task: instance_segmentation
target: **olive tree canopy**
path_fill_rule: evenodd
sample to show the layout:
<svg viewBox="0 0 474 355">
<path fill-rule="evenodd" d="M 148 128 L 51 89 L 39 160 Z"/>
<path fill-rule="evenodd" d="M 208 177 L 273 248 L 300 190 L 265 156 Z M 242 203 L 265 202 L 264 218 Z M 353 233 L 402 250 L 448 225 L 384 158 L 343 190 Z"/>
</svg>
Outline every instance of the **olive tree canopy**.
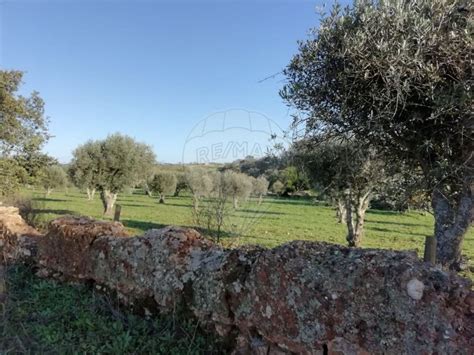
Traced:
<svg viewBox="0 0 474 355">
<path fill-rule="evenodd" d="M 141 181 L 152 172 L 155 161 L 155 156 L 150 146 L 137 142 L 133 138 L 120 134 L 115 134 L 108 136 L 105 140 L 97 141 L 89 141 L 84 145 L 79 147 L 74 151 L 70 171 L 73 176 L 77 176 L 76 181 L 87 183 L 91 187 L 97 188 L 100 193 L 104 208 L 104 214 L 111 214 L 118 194 L 127 187 L 132 187 L 137 183 Z"/>
<path fill-rule="evenodd" d="M 303 127 L 307 137 L 314 137 L 322 133 L 334 136 L 354 136 L 375 146 L 393 159 L 402 161 L 413 169 L 422 169 L 425 180 L 425 188 L 431 192 L 435 218 L 435 235 L 437 239 L 437 256 L 440 263 L 454 268 L 459 264 L 462 241 L 473 219 L 474 211 L 474 157 L 474 123 L 472 113 L 472 16 L 473 6 L 470 0 L 359 0 L 353 6 L 345 8 L 335 5 L 330 14 L 323 17 L 319 28 L 314 30 L 311 37 L 300 44 L 299 51 L 285 70 L 287 83 L 281 92 L 282 97 L 299 111 L 294 123 Z"/>
<path fill-rule="evenodd" d="M 213 187 L 213 180 L 208 171 L 202 168 L 198 167 L 190 167 L 186 169 L 185 174 L 187 184 L 192 194 L 193 198 L 193 210 L 197 211 L 199 207 L 199 203 L 201 199 L 207 196 L 212 191 Z"/>
<path fill-rule="evenodd" d="M 243 200 L 247 199 L 250 195 L 253 189 L 253 185 L 252 181 L 248 175 L 241 173 L 231 171 L 227 170 L 224 174 L 224 178 L 226 181 L 226 186 L 227 192 L 232 196 L 233 206 L 234 209 L 238 208 L 239 200 Z"/>
<path fill-rule="evenodd" d="M 252 193 L 258 197 L 258 203 L 261 204 L 263 197 L 267 194 L 268 190 L 269 183 L 267 179 L 263 176 L 259 176 L 258 178 L 254 178 L 250 181 L 252 181 L 253 188 L 252 189 Z"/>
<path fill-rule="evenodd" d="M 164 171 L 166 172 L 159 172 L 155 174 L 153 178 L 149 184 L 149 186 L 152 192 L 158 193 L 159 197 L 159 203 L 165 203 L 165 196 L 168 195 L 174 194 L 176 190 L 177 180 L 176 176 L 173 173 Z"/>
<path fill-rule="evenodd" d="M 84 144 L 76 148 L 73 153 L 73 158 L 69 166 L 68 173 L 74 185 L 80 189 L 86 190 L 88 195 L 88 199 L 92 200 L 97 187 L 98 177 L 98 166 L 97 161 L 101 159 L 101 145 L 99 141 L 89 141 Z"/>
<path fill-rule="evenodd" d="M 59 188 L 64 187 L 67 183 L 67 176 L 65 170 L 61 166 L 57 165 L 52 165 L 46 167 L 42 169 L 41 173 L 40 182 L 41 186 L 45 189 L 46 195 L 50 195 L 53 190 Z"/>
</svg>

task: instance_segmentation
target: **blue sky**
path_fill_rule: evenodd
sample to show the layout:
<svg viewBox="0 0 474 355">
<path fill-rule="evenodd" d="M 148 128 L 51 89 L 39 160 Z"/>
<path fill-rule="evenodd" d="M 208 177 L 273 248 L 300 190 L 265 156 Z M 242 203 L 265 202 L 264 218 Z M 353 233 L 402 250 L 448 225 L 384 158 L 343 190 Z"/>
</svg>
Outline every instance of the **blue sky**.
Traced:
<svg viewBox="0 0 474 355">
<path fill-rule="evenodd" d="M 54 136 L 44 150 L 64 162 L 69 161 L 73 148 L 91 138 L 102 138 L 113 132 L 121 132 L 152 145 L 160 162 L 180 162 L 183 145 L 188 134 L 200 120 L 217 111 L 238 108 L 261 112 L 284 129 L 290 124 L 289 110 L 277 94 L 283 83 L 282 75 L 260 82 L 265 78 L 281 71 L 297 49 L 297 40 L 306 38 L 309 29 L 317 25 L 316 9 L 323 1 L 66 1 L 26 1 L 18 0 L 0 2 L 0 67 L 26 71 L 24 93 L 37 89 L 46 102 L 46 111 L 51 120 L 50 129 Z"/>
</svg>

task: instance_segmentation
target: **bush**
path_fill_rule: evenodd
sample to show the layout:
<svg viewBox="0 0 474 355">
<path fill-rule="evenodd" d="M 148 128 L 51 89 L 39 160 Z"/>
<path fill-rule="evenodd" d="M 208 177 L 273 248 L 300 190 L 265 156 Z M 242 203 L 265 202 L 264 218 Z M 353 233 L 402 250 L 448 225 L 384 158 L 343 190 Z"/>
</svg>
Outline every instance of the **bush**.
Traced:
<svg viewBox="0 0 474 355">
<path fill-rule="evenodd" d="M 271 188 L 271 191 L 274 193 L 279 195 L 283 193 L 285 185 L 280 181 L 278 180 L 274 182 Z"/>
</svg>

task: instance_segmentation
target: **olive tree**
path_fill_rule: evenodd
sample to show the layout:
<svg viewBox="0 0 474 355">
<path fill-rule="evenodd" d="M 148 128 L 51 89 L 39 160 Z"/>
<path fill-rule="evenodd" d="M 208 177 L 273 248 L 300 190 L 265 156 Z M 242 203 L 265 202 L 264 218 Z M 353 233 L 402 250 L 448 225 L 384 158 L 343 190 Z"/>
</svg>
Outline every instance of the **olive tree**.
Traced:
<svg viewBox="0 0 474 355">
<path fill-rule="evenodd" d="M 263 176 L 259 176 L 258 178 L 254 178 L 252 181 L 253 185 L 252 192 L 254 195 L 258 197 L 258 204 L 262 204 L 263 196 L 267 195 L 269 183 L 267 179 Z"/>
<path fill-rule="evenodd" d="M 226 180 L 226 187 L 228 190 L 228 192 L 232 198 L 233 206 L 234 209 L 237 209 L 239 200 L 243 200 L 247 199 L 250 195 L 252 191 L 253 187 L 252 182 L 249 176 L 245 174 L 231 171 L 226 171 L 226 174 L 223 175 Z"/>
<path fill-rule="evenodd" d="M 239 218 L 239 223 L 229 223 L 236 212 L 237 200 L 249 197 L 253 187 L 252 182 L 258 180 L 258 189 L 254 191 L 258 194 L 262 194 L 267 191 L 268 183 L 265 178 L 256 179 L 248 175 L 224 169 L 219 171 L 206 171 L 202 169 L 194 168 L 188 171 L 188 183 L 193 195 L 197 195 L 197 199 L 199 202 L 199 207 L 193 206 L 193 219 L 195 224 L 201 228 L 204 234 L 219 242 L 224 232 L 235 237 L 242 234 L 244 229 L 252 227 L 258 219 L 259 215 L 257 210 L 254 215 Z"/>
<path fill-rule="evenodd" d="M 295 155 L 295 159 L 304 163 L 307 172 L 316 188 L 335 202 L 338 212 L 338 216 L 341 222 L 347 225 L 347 241 L 349 246 L 360 246 L 363 236 L 363 231 L 365 220 L 365 214 L 372 198 L 386 183 L 385 163 L 373 149 L 366 149 L 356 141 L 325 140 L 315 145 L 310 141 L 302 141 L 295 143 L 299 155 Z"/>
<path fill-rule="evenodd" d="M 13 169 L 8 172 L 5 170 L 0 172 L 2 176 L 9 176 L 8 179 L 0 179 L 0 195 L 13 193 L 23 181 L 27 179 L 29 171 L 25 168 L 29 167 L 22 163 L 31 157 L 39 154 L 41 148 L 48 139 L 48 120 L 44 113 L 44 102 L 36 91 L 27 96 L 20 95 L 18 92 L 22 83 L 23 72 L 17 71 L 0 70 L 0 158 L 2 162 L 0 165 L 1 169 Z M 36 173 L 46 165 L 43 161 L 35 160 L 40 163 L 34 173 Z"/>
<path fill-rule="evenodd" d="M 158 193 L 159 197 L 159 203 L 165 203 L 165 196 L 175 193 L 176 189 L 177 181 L 176 177 L 173 173 L 167 172 L 157 172 L 149 184 L 149 186 L 152 192 Z"/>
<path fill-rule="evenodd" d="M 187 189 L 188 187 L 186 176 L 187 175 L 183 172 L 179 172 L 175 174 L 177 182 L 176 183 L 176 188 L 174 194 L 175 197 L 178 197 L 181 191 Z"/>
<path fill-rule="evenodd" d="M 232 196 L 231 194 L 232 188 L 231 189 L 232 180 L 229 175 L 233 174 L 229 171 L 217 171 L 219 172 L 206 173 L 211 182 L 211 188 L 208 190 L 204 200 L 199 209 L 193 214 L 194 222 L 204 230 L 206 235 L 207 235 L 217 242 L 219 242 L 223 234 L 224 229 L 232 214 L 232 208 L 230 206 L 229 202 Z"/>
<path fill-rule="evenodd" d="M 90 153 L 87 159 L 78 153 L 85 147 L 83 145 L 74 151 L 71 166 L 75 166 L 79 169 L 92 170 L 92 184 L 100 193 L 101 200 L 104 208 L 104 214 L 111 215 L 119 192 L 123 191 L 126 187 L 131 187 L 143 180 L 147 176 L 149 176 L 155 163 L 155 156 L 150 146 L 137 142 L 133 138 L 119 134 L 113 134 L 103 140 L 87 142 L 85 145 Z M 87 163 L 81 164 L 82 159 L 85 159 Z M 84 175 L 88 171 L 82 171 Z"/>
<path fill-rule="evenodd" d="M 192 194 L 193 198 L 193 209 L 195 213 L 199 208 L 199 203 L 201 199 L 208 195 L 211 191 L 213 187 L 213 180 L 209 173 L 202 168 L 194 167 L 189 167 L 185 173 L 187 184 Z"/>
<path fill-rule="evenodd" d="M 66 186 L 67 182 L 67 176 L 65 170 L 61 166 L 57 165 L 52 165 L 42 169 L 41 174 L 40 183 L 45 190 L 48 197 L 54 189 L 60 188 Z"/>
<path fill-rule="evenodd" d="M 342 8 L 336 4 L 330 14 L 322 17 L 319 28 L 313 30 L 311 37 L 300 43 L 299 50 L 284 72 L 287 82 L 281 92 L 282 97 L 298 111 L 293 124 L 302 126 L 307 136 L 316 136 L 322 132 L 332 135 L 354 136 L 369 143 L 395 160 L 399 160 L 411 167 L 422 171 L 426 188 L 431 194 L 435 220 L 434 233 L 437 240 L 437 259 L 444 267 L 459 268 L 463 239 L 474 218 L 474 136 L 472 112 L 472 0 L 358 0 L 352 7 Z"/>
<path fill-rule="evenodd" d="M 68 169 L 68 175 L 75 186 L 82 190 L 86 191 L 88 200 L 93 200 L 97 185 L 99 171 L 96 163 L 101 157 L 101 144 L 97 141 L 89 141 L 74 150 L 73 157 Z"/>
</svg>

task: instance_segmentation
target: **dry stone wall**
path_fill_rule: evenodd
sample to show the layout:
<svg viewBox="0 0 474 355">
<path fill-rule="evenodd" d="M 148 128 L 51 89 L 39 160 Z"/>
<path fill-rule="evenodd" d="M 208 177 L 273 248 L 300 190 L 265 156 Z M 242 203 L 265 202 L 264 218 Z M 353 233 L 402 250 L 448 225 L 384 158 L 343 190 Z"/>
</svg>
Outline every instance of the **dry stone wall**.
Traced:
<svg viewBox="0 0 474 355">
<path fill-rule="evenodd" d="M 324 243 L 295 241 L 273 249 L 251 247 L 224 249 L 205 239 L 192 229 L 173 227 L 147 231 L 143 236 L 129 237 L 120 223 L 100 222 L 81 217 L 65 217 L 52 221 L 47 235 L 34 238 L 38 251 L 30 256 L 38 266 L 38 273 L 43 276 L 53 276 L 66 281 L 90 282 L 106 292 L 115 292 L 124 302 L 137 311 L 150 315 L 156 312 L 174 312 L 178 309 L 198 319 L 203 326 L 230 340 L 236 354 L 365 354 L 372 353 L 431 354 L 474 354 L 474 297 L 470 281 L 422 262 L 413 253 L 351 248 Z"/>
</svg>

